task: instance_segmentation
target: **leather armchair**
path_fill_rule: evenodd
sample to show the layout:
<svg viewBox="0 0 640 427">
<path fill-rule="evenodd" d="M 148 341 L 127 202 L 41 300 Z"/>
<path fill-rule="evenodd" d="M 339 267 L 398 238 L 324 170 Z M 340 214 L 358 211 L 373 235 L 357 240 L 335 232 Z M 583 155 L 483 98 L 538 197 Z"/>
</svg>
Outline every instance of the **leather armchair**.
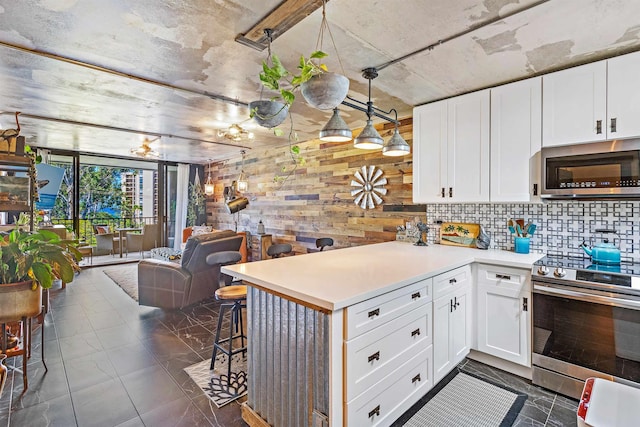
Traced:
<svg viewBox="0 0 640 427">
<path fill-rule="evenodd" d="M 193 236 L 188 239 L 179 264 L 167 260 L 150 259 L 141 260 L 138 265 L 138 280 L 139 304 L 143 305 L 174 309 L 181 308 L 196 303 L 213 296 L 218 286 L 219 267 L 211 266 L 206 263 L 206 259 L 209 254 L 221 251 L 238 251 L 242 243 L 243 237 L 230 230 Z"/>
</svg>

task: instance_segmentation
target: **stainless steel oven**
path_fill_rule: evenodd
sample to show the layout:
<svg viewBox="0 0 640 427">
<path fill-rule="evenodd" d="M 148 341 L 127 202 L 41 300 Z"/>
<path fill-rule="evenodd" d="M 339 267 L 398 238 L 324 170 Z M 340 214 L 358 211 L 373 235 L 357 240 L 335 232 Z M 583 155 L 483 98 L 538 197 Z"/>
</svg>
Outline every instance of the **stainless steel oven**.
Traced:
<svg viewBox="0 0 640 427">
<path fill-rule="evenodd" d="M 590 265 L 590 260 L 545 257 L 532 270 L 533 298 L 532 310 L 533 320 L 533 383 L 575 398 L 579 398 L 585 379 L 589 377 L 600 377 L 640 387 L 640 266 L 636 264 L 622 264 L 615 266 Z"/>
<path fill-rule="evenodd" d="M 623 197 L 636 198 L 640 197 L 640 138 L 630 140 L 617 140 L 595 143 L 571 145 L 555 147 L 543 147 L 541 151 L 542 163 L 542 185 L 541 198 L 566 198 Z"/>
</svg>

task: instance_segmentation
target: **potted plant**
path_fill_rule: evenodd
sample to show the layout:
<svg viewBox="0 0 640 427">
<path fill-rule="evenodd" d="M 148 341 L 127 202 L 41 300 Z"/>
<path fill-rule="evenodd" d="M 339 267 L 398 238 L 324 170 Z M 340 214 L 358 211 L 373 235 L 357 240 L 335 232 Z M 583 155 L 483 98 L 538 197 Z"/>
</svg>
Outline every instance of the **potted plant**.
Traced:
<svg viewBox="0 0 640 427">
<path fill-rule="evenodd" d="M 260 126 L 268 128 L 273 128 L 281 124 L 286 118 L 288 114 L 290 105 L 294 102 L 295 96 L 292 91 L 283 86 L 283 82 L 286 82 L 286 78 L 289 74 L 277 56 L 273 55 L 263 62 L 263 69 L 259 76 L 261 82 L 264 87 L 279 92 L 280 95 L 267 100 L 262 100 L 254 101 L 249 104 L 250 115 Z"/>
<path fill-rule="evenodd" d="M 42 302 L 42 288 L 50 288 L 56 279 L 60 279 L 65 283 L 72 282 L 76 273 L 79 269 L 77 261 L 83 258 L 72 241 L 61 240 L 59 236 L 51 231 L 44 230 L 30 232 L 17 228 L 0 237 L 0 322 L 7 322 L 19 319 L 23 317 L 31 317 L 40 313 Z"/>
<path fill-rule="evenodd" d="M 294 88 L 300 87 L 301 92 L 306 101 L 315 108 L 323 110 L 331 110 L 340 105 L 347 95 L 349 88 L 349 80 L 345 76 L 335 73 L 330 73 L 324 63 L 315 64 L 314 60 L 319 60 L 328 56 L 325 52 L 319 50 L 312 53 L 309 58 L 301 57 L 298 67 L 300 74 L 294 77 L 292 81 Z"/>
</svg>

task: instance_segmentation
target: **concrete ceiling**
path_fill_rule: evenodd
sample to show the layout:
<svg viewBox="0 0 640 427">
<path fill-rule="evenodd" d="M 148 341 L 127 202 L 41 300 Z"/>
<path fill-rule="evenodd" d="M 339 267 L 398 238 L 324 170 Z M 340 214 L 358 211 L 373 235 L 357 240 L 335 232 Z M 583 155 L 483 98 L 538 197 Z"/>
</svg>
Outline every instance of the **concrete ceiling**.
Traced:
<svg viewBox="0 0 640 427">
<path fill-rule="evenodd" d="M 34 146 L 125 156 L 146 136 L 165 135 L 152 146 L 164 160 L 194 163 L 237 157 L 241 147 L 261 148 L 286 144 L 286 139 L 253 124 L 243 103 L 261 98 L 258 74 L 267 51 L 257 51 L 233 41 L 237 35 L 247 31 L 280 4 L 282 0 L 0 0 L 0 129 L 15 128 L 13 113 L 21 110 L 21 134 Z M 373 85 L 372 97 L 377 107 L 384 109 L 396 108 L 402 117 L 411 115 L 412 106 L 498 84 L 640 49 L 640 0 L 484 0 L 330 0 L 325 9 L 344 69 L 351 82 L 350 95 L 360 100 L 367 100 L 367 83 L 360 70 L 385 63 L 475 27 L 480 28 L 381 70 Z M 271 49 L 293 70 L 300 55 L 314 51 L 322 12 L 317 10 L 274 41 Z M 314 139 L 331 113 L 310 108 L 300 96 L 292 108 L 294 127 L 301 140 Z M 218 136 L 218 130 L 238 122 L 256 133 L 255 140 L 235 143 Z M 343 117 L 353 128 L 364 125 L 365 114 L 344 106 Z M 323 47 L 330 55 L 326 62 L 334 71 L 342 71 L 327 37 Z"/>
</svg>

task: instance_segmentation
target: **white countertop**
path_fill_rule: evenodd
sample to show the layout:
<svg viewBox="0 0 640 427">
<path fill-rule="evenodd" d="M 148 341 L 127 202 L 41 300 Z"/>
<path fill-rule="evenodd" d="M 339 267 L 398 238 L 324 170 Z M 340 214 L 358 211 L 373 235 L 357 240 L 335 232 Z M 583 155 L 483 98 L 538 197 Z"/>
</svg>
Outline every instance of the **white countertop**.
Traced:
<svg viewBox="0 0 640 427">
<path fill-rule="evenodd" d="M 338 310 L 376 296 L 470 263 L 476 262 L 530 269 L 535 261 L 543 257 L 543 254 L 517 254 L 513 252 L 497 250 L 483 250 L 441 245 L 435 245 L 420 247 L 404 242 L 388 242 L 382 243 L 313 253 L 222 267 L 223 272 L 255 284 L 268 290 L 332 311 Z"/>
</svg>

